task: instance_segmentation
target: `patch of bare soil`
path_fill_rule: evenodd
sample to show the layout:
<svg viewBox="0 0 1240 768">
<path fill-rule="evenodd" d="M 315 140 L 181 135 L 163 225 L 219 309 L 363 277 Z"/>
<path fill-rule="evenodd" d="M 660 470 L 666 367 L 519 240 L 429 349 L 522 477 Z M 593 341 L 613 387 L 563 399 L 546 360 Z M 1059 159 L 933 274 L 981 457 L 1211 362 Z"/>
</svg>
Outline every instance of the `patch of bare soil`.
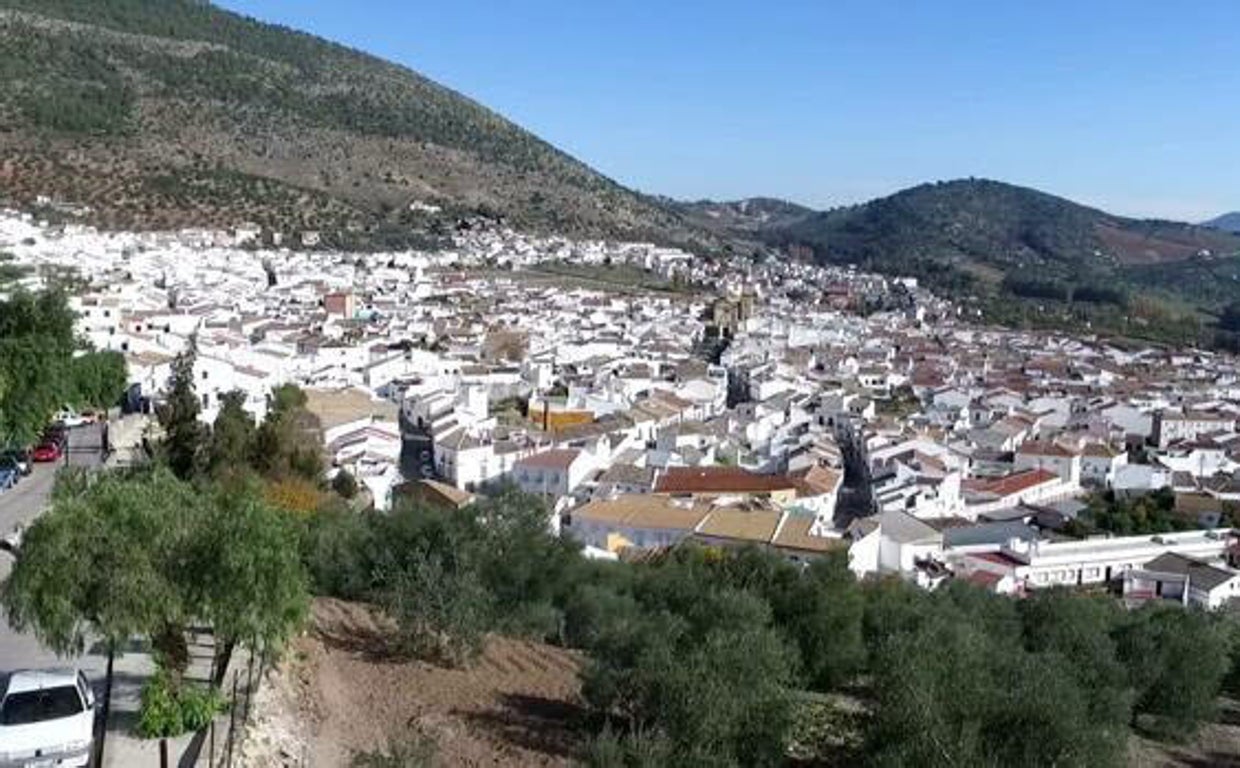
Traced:
<svg viewBox="0 0 1240 768">
<path fill-rule="evenodd" d="M 1219 715 L 1215 722 L 1204 725 L 1196 735 L 1182 744 L 1165 743 L 1134 735 L 1130 743 L 1129 765 L 1135 768 L 1240 768 L 1240 702 L 1225 698 L 1220 700 Z"/>
<path fill-rule="evenodd" d="M 572 764 L 580 748 L 579 655 L 559 648 L 501 637 L 491 637 L 481 657 L 466 669 L 449 669 L 398 657 L 390 651 L 391 626 L 368 607 L 336 600 L 320 599 L 314 603 L 312 631 L 294 643 L 285 661 L 269 680 L 256 704 L 258 714 L 245 750 L 250 765 L 346 766 L 355 752 L 383 750 L 391 741 L 425 736 L 436 743 L 439 766 L 566 766 Z"/>
</svg>

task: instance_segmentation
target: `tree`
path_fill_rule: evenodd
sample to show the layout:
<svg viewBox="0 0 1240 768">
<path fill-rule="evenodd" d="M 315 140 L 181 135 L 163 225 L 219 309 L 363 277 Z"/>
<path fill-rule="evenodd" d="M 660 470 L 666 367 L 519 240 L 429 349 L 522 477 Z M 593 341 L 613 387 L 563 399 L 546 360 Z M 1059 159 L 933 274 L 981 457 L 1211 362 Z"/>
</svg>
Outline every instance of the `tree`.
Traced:
<svg viewBox="0 0 1240 768">
<path fill-rule="evenodd" d="M 477 521 L 472 527 L 481 538 L 479 550 L 479 575 L 486 589 L 494 596 L 497 629 L 542 639 L 558 635 L 562 619 L 560 608 L 564 594 L 575 581 L 570 574 L 580 561 L 579 547 L 570 540 L 550 536 L 549 513 L 544 503 L 537 497 L 511 491 L 473 505 L 469 514 Z"/>
<path fill-rule="evenodd" d="M 308 576 L 301 560 L 297 529 L 289 517 L 265 503 L 255 483 L 243 487 L 216 490 L 203 514 L 196 519 L 192 537 L 192 570 L 200 576 L 188 582 L 188 602 L 195 607 L 195 614 L 209 622 L 215 634 L 227 644 L 243 642 L 258 650 L 280 648 L 304 620 L 308 610 Z"/>
<path fill-rule="evenodd" d="M 1090 721 L 1107 730 L 1121 745 L 1127 734 L 1127 725 L 1131 718 L 1133 699 L 1128 683 L 1127 672 L 1117 655 L 1117 646 L 1110 633 L 1123 616 L 1121 607 L 1112 599 L 1073 595 L 1054 590 L 1037 593 L 1019 604 L 1026 650 L 1036 653 L 1055 653 L 1069 663 L 1074 678 L 1087 698 Z"/>
<path fill-rule="evenodd" d="M 373 516 L 368 518 L 376 528 L 376 539 L 383 546 L 376 552 L 373 566 L 376 577 L 375 599 L 398 624 L 400 644 L 406 652 L 454 665 L 461 664 L 473 658 L 481 649 L 485 633 L 492 627 L 495 601 L 482 582 L 481 565 L 484 549 L 483 538 L 473 518 L 436 509 L 402 505 L 389 516 Z"/>
<path fill-rule="evenodd" d="M 800 577 L 797 589 L 786 597 L 795 599 L 795 603 L 786 599 L 777 604 L 777 617 L 801 652 L 801 662 L 807 686 L 817 691 L 828 691 L 848 682 L 865 668 L 866 654 L 862 631 L 864 599 L 843 555 L 816 560 Z"/>
<path fill-rule="evenodd" d="M 0 378 L 5 384 L 0 402 L 0 441 L 11 444 L 30 444 L 36 439 L 53 413 L 64 405 L 72 393 L 68 371 L 73 352 L 78 346 L 73 327 L 74 319 L 62 292 L 51 290 L 33 294 L 19 289 L 0 305 Z"/>
<path fill-rule="evenodd" d="M 128 383 L 127 367 L 123 355 L 115 351 L 92 352 L 84 353 L 73 358 L 69 367 L 69 388 L 71 393 L 68 398 L 74 405 L 104 409 L 115 406 L 120 400 Z"/>
<path fill-rule="evenodd" d="M 320 421 L 306 408 L 307 400 L 305 393 L 293 384 L 279 386 L 273 390 L 269 412 L 257 432 L 254 465 L 259 472 L 272 480 L 294 476 L 318 483 L 323 473 L 323 462 L 320 447 L 322 441 Z"/>
<path fill-rule="evenodd" d="M 64 490 L 23 536 L 21 554 L 0 597 L 11 624 L 18 629 L 31 629 L 42 642 L 59 654 L 81 653 L 88 637 L 98 637 L 112 650 L 135 636 L 150 637 L 157 664 L 166 676 L 162 683 L 176 700 L 189 657 L 183 629 L 190 620 L 208 620 L 224 644 L 244 641 L 263 648 L 276 648 L 294 631 L 306 612 L 305 574 L 291 521 L 262 503 L 254 488 L 204 494 L 163 467 L 121 474 L 109 473 L 82 487 Z M 165 700 L 155 691 L 151 702 Z"/>
<path fill-rule="evenodd" d="M 105 476 L 94 483 L 59 489 L 51 509 L 39 517 L 23 535 L 21 553 L 0 595 L 9 622 L 17 631 L 32 630 L 42 643 L 59 655 L 75 655 L 83 652 L 88 637 L 99 637 L 108 653 L 102 713 L 106 721 L 110 708 L 114 652 L 135 635 L 155 635 L 186 617 L 181 592 L 169 575 L 176 567 L 177 538 L 183 528 L 175 521 L 197 505 L 198 496 L 163 471 L 141 478 L 125 479 L 118 476 Z"/>
<path fill-rule="evenodd" d="M 5 382 L 3 398 L 0 402 L 0 443 L 15 445 L 28 445 L 35 441 L 54 412 L 64 405 L 63 359 L 47 349 L 41 339 L 34 337 L 0 337 L 0 376 Z"/>
<path fill-rule="evenodd" d="M 4 587 L 2 602 L 14 628 L 32 630 L 42 643 L 60 655 L 82 653 L 88 636 L 98 636 L 107 643 L 118 645 L 134 635 L 146 634 L 168 623 L 176 622 L 186 614 L 177 582 L 171 577 L 183 547 L 178 540 L 185 531 L 182 521 L 200 505 L 197 494 L 162 471 L 138 478 L 105 475 L 78 494 L 65 493 L 56 499 L 51 509 L 37 519 L 23 534 L 22 553 Z"/>
<path fill-rule="evenodd" d="M 201 475 L 207 459 L 206 450 L 209 437 L 207 426 L 200 421 L 201 404 L 196 393 L 193 375 L 196 358 L 196 345 L 192 339 L 189 346 L 175 358 L 172 364 L 172 378 L 167 398 L 156 414 L 165 434 L 159 452 L 163 460 L 176 476 L 183 480 L 193 480 Z"/>
<path fill-rule="evenodd" d="M 862 631 L 865 602 L 860 588 L 848 567 L 844 553 L 836 553 L 817 560 L 805 567 L 792 564 L 784 558 L 750 547 L 730 554 L 719 563 L 720 576 L 731 586 L 761 595 L 771 605 L 775 624 L 792 644 L 799 649 L 803 684 L 814 691 L 829 691 L 847 682 L 864 669 L 866 654 Z"/>
<path fill-rule="evenodd" d="M 359 491 L 358 483 L 352 474 L 346 469 L 340 469 L 333 478 L 332 485 L 332 489 L 343 498 L 347 500 L 353 500 Z"/>
<path fill-rule="evenodd" d="M 253 418 L 245 409 L 245 394 L 239 391 L 232 391 L 222 395 L 220 399 L 220 410 L 212 426 L 207 459 L 208 469 L 213 477 L 220 478 L 247 472 L 255 451 L 257 429 Z"/>
<path fill-rule="evenodd" d="M 1192 735 L 1201 723 L 1214 715 L 1217 697 L 1229 668 L 1229 639 L 1224 625 L 1205 613 L 1173 606 L 1149 605 L 1131 613 L 1114 631 L 1119 656 L 1129 671 L 1129 682 L 1135 693 L 1135 713 L 1152 716 L 1155 730 L 1177 737 Z"/>
<path fill-rule="evenodd" d="M 705 588 L 710 604 L 691 618 L 665 611 L 649 611 L 635 622 L 613 627 L 596 645 L 583 679 L 583 695 L 598 711 L 620 718 L 625 733 L 643 733 L 666 743 L 676 765 L 781 765 L 792 712 L 788 693 L 796 657 L 769 624 L 770 614 L 748 593 Z"/>
<path fill-rule="evenodd" d="M 1084 768 L 1121 764 L 1123 740 L 1118 742 L 1089 722 L 1087 701 L 1061 656 L 1050 654 L 1026 654 L 1001 644 L 980 625 L 960 621 L 958 616 L 935 617 L 916 631 L 901 631 L 882 642 L 872 668 L 877 708 L 869 736 L 869 751 L 877 765 L 956 766 L 960 765 L 1077 766 Z"/>
</svg>

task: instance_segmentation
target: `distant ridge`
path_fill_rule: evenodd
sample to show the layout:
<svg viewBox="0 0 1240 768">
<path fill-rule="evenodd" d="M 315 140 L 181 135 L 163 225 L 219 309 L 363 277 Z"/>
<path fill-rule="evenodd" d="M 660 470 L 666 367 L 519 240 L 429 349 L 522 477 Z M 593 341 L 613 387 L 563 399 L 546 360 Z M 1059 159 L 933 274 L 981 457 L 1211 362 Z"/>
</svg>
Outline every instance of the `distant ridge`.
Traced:
<svg viewBox="0 0 1240 768">
<path fill-rule="evenodd" d="M 1232 212 L 1220 216 L 1204 223 L 1202 225 L 1234 233 L 1240 233 L 1240 212 Z"/>
<path fill-rule="evenodd" d="M 918 276 L 935 286 L 958 287 L 966 283 L 996 284 L 1008 277 L 1061 281 L 1074 284 L 1148 283 L 1166 291 L 1236 291 L 1230 276 L 1227 285 L 1217 285 L 1212 271 L 1226 268 L 1238 272 L 1234 256 L 1240 253 L 1240 236 L 1207 227 L 1163 220 L 1138 220 L 1114 215 L 1039 191 L 992 180 L 963 179 L 920 185 L 867 203 L 809 215 L 763 231 L 763 238 L 772 245 L 804 245 L 819 261 L 857 264 L 883 272 Z M 1185 275 L 1183 284 L 1176 284 L 1179 274 Z"/>
<path fill-rule="evenodd" d="M 813 209 L 777 198 L 755 197 L 736 201 L 720 202 L 705 200 L 688 202 L 666 201 L 690 221 L 699 226 L 718 233 L 745 236 L 788 226 L 816 213 Z"/>
</svg>

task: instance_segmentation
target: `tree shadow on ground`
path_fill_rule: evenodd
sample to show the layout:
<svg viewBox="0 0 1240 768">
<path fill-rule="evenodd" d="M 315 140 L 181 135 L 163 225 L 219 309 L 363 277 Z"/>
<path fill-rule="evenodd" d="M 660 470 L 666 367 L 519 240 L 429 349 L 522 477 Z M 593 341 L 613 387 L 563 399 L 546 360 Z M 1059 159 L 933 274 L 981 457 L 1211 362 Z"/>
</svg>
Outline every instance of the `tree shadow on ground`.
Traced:
<svg viewBox="0 0 1240 768">
<path fill-rule="evenodd" d="M 401 647 L 398 637 L 394 631 L 377 627 L 355 625 L 328 628 L 320 626 L 314 631 L 328 649 L 341 651 L 359 657 L 368 663 L 381 664 L 400 664 L 422 660 L 416 658 Z"/>
<path fill-rule="evenodd" d="M 518 694 L 504 694 L 500 700 L 500 707 L 496 710 L 480 712 L 453 711 L 454 714 L 462 717 L 481 729 L 513 746 L 548 755 L 566 758 L 580 758 L 588 733 L 588 711 L 578 704 L 561 700 Z"/>
</svg>

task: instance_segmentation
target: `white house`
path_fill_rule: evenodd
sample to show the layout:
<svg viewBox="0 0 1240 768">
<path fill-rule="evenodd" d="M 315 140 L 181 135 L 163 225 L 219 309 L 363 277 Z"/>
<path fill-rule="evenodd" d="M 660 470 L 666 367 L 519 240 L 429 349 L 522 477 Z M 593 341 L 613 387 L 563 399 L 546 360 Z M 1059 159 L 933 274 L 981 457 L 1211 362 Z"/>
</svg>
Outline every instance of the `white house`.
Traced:
<svg viewBox="0 0 1240 768">
<path fill-rule="evenodd" d="M 580 485 L 592 468 L 592 464 L 589 457 L 585 452 L 575 449 L 553 449 L 531 455 L 516 461 L 513 467 L 512 479 L 524 492 L 558 497 L 569 495 Z"/>
<path fill-rule="evenodd" d="M 1081 455 L 1055 443 L 1036 441 L 1030 441 L 1022 444 L 1016 451 L 1014 465 L 1017 470 L 1045 470 L 1055 473 L 1066 483 L 1079 483 L 1081 479 Z"/>
<path fill-rule="evenodd" d="M 334 467 L 347 470 L 370 491 L 377 509 L 384 510 L 390 508 L 392 488 L 402 481 L 399 466 L 402 444 L 399 426 L 394 422 L 368 417 L 333 427 L 325 432 L 324 439 Z"/>
<path fill-rule="evenodd" d="M 1233 432 L 1237 421 L 1234 415 L 1214 412 L 1192 411 L 1179 412 L 1163 410 L 1154 415 L 1154 431 L 1158 448 L 1165 448 L 1172 443 L 1182 440 L 1193 440 L 1201 435 L 1216 432 Z"/>
<path fill-rule="evenodd" d="M 1098 584 L 1107 583 L 1129 570 L 1142 568 L 1163 554 L 1174 553 L 1211 562 L 1221 561 L 1232 538 L 1230 529 L 1168 533 L 1158 535 L 1088 539 L 1083 541 L 1045 541 L 1029 542 L 1013 541 L 1002 547 L 1001 552 L 1022 563 L 1024 580 L 1029 588 Z"/>
<path fill-rule="evenodd" d="M 918 563 L 939 558 L 942 554 L 943 542 L 942 533 L 924 522 L 904 512 L 896 510 L 882 513 L 872 520 L 876 523 L 872 529 L 853 542 L 848 551 L 849 567 L 858 578 L 888 574 L 898 574 L 906 578 L 914 578 Z"/>
<path fill-rule="evenodd" d="M 1140 568 L 1127 571 L 1124 575 L 1123 594 L 1128 604 L 1138 604 L 1156 599 L 1167 600 L 1214 611 L 1240 596 L 1240 572 L 1170 551 L 1152 560 Z"/>
<path fill-rule="evenodd" d="M 1083 484 L 1107 487 L 1111 486 L 1119 469 L 1128 463 L 1128 455 L 1126 451 L 1117 450 L 1108 445 L 1101 443 L 1089 443 L 1083 449 L 1081 455 L 1081 480 Z"/>
<path fill-rule="evenodd" d="M 614 552 L 629 547 L 641 549 L 672 546 L 681 542 L 695 531 L 710 512 L 709 503 L 652 494 L 621 495 L 613 499 L 597 499 L 561 517 L 561 530 L 586 546 Z"/>
</svg>

